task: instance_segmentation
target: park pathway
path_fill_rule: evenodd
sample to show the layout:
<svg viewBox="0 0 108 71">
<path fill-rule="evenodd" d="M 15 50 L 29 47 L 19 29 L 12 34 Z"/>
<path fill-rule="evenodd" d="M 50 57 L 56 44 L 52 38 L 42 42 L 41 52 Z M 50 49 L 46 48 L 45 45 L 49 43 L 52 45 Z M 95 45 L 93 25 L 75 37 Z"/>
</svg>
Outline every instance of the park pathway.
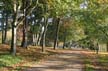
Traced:
<svg viewBox="0 0 108 71">
<path fill-rule="evenodd" d="M 23 71 L 84 71 L 83 68 L 84 70 L 83 60 L 83 56 L 80 50 L 63 50 L 58 54 L 50 56 L 44 61 L 43 61 L 38 64 L 31 66 L 33 67 L 28 68 L 25 70 Z"/>
</svg>

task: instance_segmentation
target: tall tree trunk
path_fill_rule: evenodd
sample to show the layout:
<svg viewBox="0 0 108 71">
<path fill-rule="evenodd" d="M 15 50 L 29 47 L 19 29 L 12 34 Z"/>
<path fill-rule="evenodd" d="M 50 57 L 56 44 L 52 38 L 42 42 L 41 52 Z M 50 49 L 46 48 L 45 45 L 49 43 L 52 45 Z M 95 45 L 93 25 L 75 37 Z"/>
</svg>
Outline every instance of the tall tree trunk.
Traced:
<svg viewBox="0 0 108 71">
<path fill-rule="evenodd" d="M 2 18 L 3 16 L 2 21 L 2 44 L 4 44 L 4 38 L 5 33 L 4 29 L 5 31 L 4 24 L 4 13 L 2 13 Z"/>
<path fill-rule="evenodd" d="M 23 29 L 23 37 L 21 45 L 21 47 L 27 48 L 27 23 L 25 21 L 27 20 L 24 20 Z"/>
<path fill-rule="evenodd" d="M 106 43 L 107 51 L 108 53 L 108 42 Z"/>
<path fill-rule="evenodd" d="M 6 15 L 6 20 L 5 31 L 4 39 L 4 43 L 6 43 L 7 35 L 8 23 L 8 12 Z"/>
<path fill-rule="evenodd" d="M 66 38 L 66 34 L 67 30 L 65 28 L 64 34 L 64 38 L 63 45 L 63 49 L 65 49 Z"/>
<path fill-rule="evenodd" d="M 35 43 L 37 47 L 38 43 L 37 45 L 39 35 L 37 32 L 36 37 L 36 42 Z"/>
<path fill-rule="evenodd" d="M 46 39 L 45 41 L 46 37 L 46 33 L 48 25 L 47 20 L 45 17 L 44 21 L 45 19 L 44 30 L 42 36 L 42 52 L 45 52 L 45 46 L 46 44 L 45 43 Z"/>
<path fill-rule="evenodd" d="M 17 12 L 15 12 L 14 15 L 12 25 L 12 32 L 11 45 L 10 53 L 15 56 L 16 54 L 16 39 L 17 33 L 16 35 L 17 30 L 17 26 L 16 28 L 17 22 Z"/>
<path fill-rule="evenodd" d="M 43 32 L 41 41 L 43 42 L 41 42 L 42 46 L 42 52 L 46 51 L 45 50 L 45 30 L 44 28 L 44 32 Z"/>
<path fill-rule="evenodd" d="M 38 37 L 37 41 L 37 45 L 41 45 L 40 44 L 42 38 L 43 30 L 42 32 L 43 27 L 40 25 L 41 30 Z"/>
<path fill-rule="evenodd" d="M 13 23 L 12 28 L 12 36 L 11 47 L 11 51 L 10 49 L 11 54 L 15 56 L 16 52 L 16 27 Z M 15 21 L 15 23 L 16 23 L 16 22 Z"/>
<path fill-rule="evenodd" d="M 99 52 L 99 45 L 97 41 L 96 48 L 96 54 L 100 53 Z"/>
<path fill-rule="evenodd" d="M 34 33 L 33 36 L 33 46 L 37 46 L 37 40 L 38 34 Z"/>
<path fill-rule="evenodd" d="M 2 22 L 2 44 L 4 44 L 4 34 L 5 36 L 4 27 L 4 22 Z"/>
<path fill-rule="evenodd" d="M 23 37 L 21 45 L 21 47 L 27 48 L 27 17 L 26 19 L 27 15 L 27 11 L 26 7 L 27 5 L 27 1 L 23 0 L 23 12 L 24 16 L 23 27 Z"/>
<path fill-rule="evenodd" d="M 34 33 L 32 34 L 33 46 L 35 46 L 35 34 Z"/>
<path fill-rule="evenodd" d="M 54 42 L 54 51 L 56 49 L 58 41 L 59 30 L 60 26 L 60 18 L 58 18 L 57 20 L 57 24 L 56 28 L 57 26 L 56 30 Z"/>
<path fill-rule="evenodd" d="M 21 6 L 17 5 L 17 0 L 15 0 L 13 4 L 14 8 L 13 17 L 13 21 L 11 25 L 12 25 L 12 32 L 11 45 L 10 53 L 15 56 L 16 54 L 16 38 L 17 34 L 16 31 L 17 33 L 17 28 L 18 16 L 18 11 L 20 10 Z"/>
</svg>

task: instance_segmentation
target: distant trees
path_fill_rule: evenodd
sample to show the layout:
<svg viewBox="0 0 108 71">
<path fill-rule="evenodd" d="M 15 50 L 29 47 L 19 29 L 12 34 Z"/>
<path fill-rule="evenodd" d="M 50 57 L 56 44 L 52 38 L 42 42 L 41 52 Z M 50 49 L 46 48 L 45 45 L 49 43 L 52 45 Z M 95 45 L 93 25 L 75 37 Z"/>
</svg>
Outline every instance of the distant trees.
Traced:
<svg viewBox="0 0 108 71">
<path fill-rule="evenodd" d="M 2 42 L 4 43 L 6 42 L 7 34 L 8 23 L 8 18 L 10 18 L 12 22 L 11 21 L 12 36 L 11 43 L 11 47 L 10 51 L 14 56 L 16 53 L 17 29 L 18 29 L 20 25 L 22 25 L 23 33 L 21 45 L 21 47 L 27 48 L 28 44 L 28 40 L 32 40 L 27 37 L 32 34 L 32 38 L 33 45 L 41 45 L 42 47 L 42 51 L 45 51 L 46 41 L 46 39 L 53 40 L 54 44 L 54 48 L 52 49 L 56 49 L 58 43 L 58 39 L 59 40 L 63 42 L 63 49 L 65 46 L 66 41 L 72 40 L 79 41 L 83 39 L 88 38 L 90 38 L 86 40 L 94 40 L 99 43 L 103 42 L 101 41 L 106 41 L 103 43 L 107 43 L 108 36 L 107 31 L 108 33 L 107 29 L 108 25 L 106 23 L 108 22 L 107 19 L 108 15 L 107 5 L 107 1 L 105 2 L 102 0 L 97 1 L 91 0 L 90 1 L 82 0 L 78 1 L 74 0 L 1 0 L 0 3 L 2 3 L 2 6 L 1 4 L 0 8 L 2 12 L 2 20 L 3 18 L 2 25 L 3 30 L 2 33 Z M 49 18 L 52 18 L 51 24 L 48 23 Z M 4 26 L 4 21 L 7 24 L 5 25 Z"/>
</svg>

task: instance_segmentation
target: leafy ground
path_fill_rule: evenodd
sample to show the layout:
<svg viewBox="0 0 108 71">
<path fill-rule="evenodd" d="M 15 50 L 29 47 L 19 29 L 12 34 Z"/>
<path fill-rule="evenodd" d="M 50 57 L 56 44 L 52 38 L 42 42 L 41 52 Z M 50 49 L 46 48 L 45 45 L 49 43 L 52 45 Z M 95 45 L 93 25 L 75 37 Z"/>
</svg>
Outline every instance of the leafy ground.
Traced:
<svg viewBox="0 0 108 71">
<path fill-rule="evenodd" d="M 58 54 L 54 55 L 51 56 L 44 60 L 46 61 L 42 62 L 38 63 L 40 64 L 34 64 L 33 66 L 26 68 L 28 69 L 22 70 L 25 71 L 84 71 L 83 68 L 84 70 L 83 59 L 82 61 L 83 55 L 82 57 L 81 51 L 75 50 L 70 50 L 72 49 L 68 50 L 58 50 L 55 52 L 60 52 Z"/>
<path fill-rule="evenodd" d="M 108 71 L 108 53 L 105 53 L 101 52 L 98 54 L 94 53 L 96 52 L 88 51 L 83 51 L 83 53 L 85 56 L 85 71 Z"/>
<path fill-rule="evenodd" d="M 16 56 L 11 56 L 9 53 L 9 49 L 11 48 L 7 45 L 0 45 L 0 71 L 19 71 L 24 68 L 28 67 L 32 65 L 32 63 L 36 63 L 44 60 L 44 58 L 46 58 L 51 55 L 55 54 L 55 53 L 50 51 L 43 53 L 42 53 L 40 48 L 38 47 L 29 46 L 29 47 L 30 48 L 26 49 L 19 47 L 17 47 L 17 52 Z"/>
<path fill-rule="evenodd" d="M 42 53 L 40 47 L 35 47 L 31 46 L 30 45 L 28 49 L 20 48 L 22 47 L 17 47 L 17 53 L 15 57 L 10 55 L 9 52 L 10 47 L 7 45 L 0 45 L 0 71 L 19 71 L 29 68 L 33 66 L 33 64 L 36 64 L 42 62 L 44 63 L 46 59 L 51 58 L 50 56 L 57 55 L 57 57 L 62 54 L 66 52 L 67 54 L 69 50 L 70 52 L 70 50 L 66 49 L 66 50 L 57 49 L 56 51 L 53 50 L 48 48 L 45 53 Z M 84 57 L 82 58 L 77 59 L 79 60 L 75 59 L 75 60 L 79 61 L 83 61 L 81 60 L 85 61 L 83 62 L 84 66 L 85 66 L 83 71 L 85 70 L 86 71 L 108 71 L 108 53 L 99 53 L 98 55 L 91 51 L 85 50 L 71 50 L 71 53 L 74 55 L 75 53 L 79 53 L 81 57 L 82 56 Z M 72 60 L 74 61 L 74 59 Z"/>
</svg>

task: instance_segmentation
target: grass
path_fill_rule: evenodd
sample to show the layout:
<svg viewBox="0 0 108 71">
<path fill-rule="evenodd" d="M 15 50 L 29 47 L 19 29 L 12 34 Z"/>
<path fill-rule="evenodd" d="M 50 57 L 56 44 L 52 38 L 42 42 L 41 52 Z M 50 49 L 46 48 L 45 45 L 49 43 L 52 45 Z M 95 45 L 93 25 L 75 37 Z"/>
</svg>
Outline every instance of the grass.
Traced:
<svg viewBox="0 0 108 71">
<path fill-rule="evenodd" d="M 85 63 L 85 71 L 93 71 L 97 70 L 98 71 L 99 70 L 104 71 L 108 71 L 108 67 L 107 69 L 108 63 L 108 55 L 106 54 L 97 54 L 99 55 L 93 54 L 86 54 L 87 58 L 86 56 Z"/>
<path fill-rule="evenodd" d="M 57 54 L 56 53 L 50 50 L 48 51 L 47 49 L 46 52 L 42 53 L 44 52 L 41 52 L 41 48 L 39 47 L 33 46 L 29 46 L 28 49 L 20 48 L 22 47 L 17 47 L 17 51 L 16 56 L 13 56 L 9 54 L 9 49 L 11 48 L 7 45 L 0 45 L 0 71 L 21 71 L 21 70 L 31 66 L 34 64 L 36 64 L 41 61 L 44 61 L 44 59 L 51 55 Z M 2 70 L 2 69 L 6 69 L 7 70 Z"/>
<path fill-rule="evenodd" d="M 108 64 L 108 55 L 101 55 L 98 57 L 98 61 L 102 63 L 103 62 L 107 62 Z"/>
<path fill-rule="evenodd" d="M 85 71 L 94 71 L 94 69 L 90 59 L 86 58 L 85 61 Z"/>
<path fill-rule="evenodd" d="M 2 67 L 11 66 L 20 62 L 21 62 L 22 58 L 21 60 L 21 57 L 15 56 L 13 56 L 9 54 L 4 54 L 6 55 L 0 55 L 0 69 Z"/>
</svg>

